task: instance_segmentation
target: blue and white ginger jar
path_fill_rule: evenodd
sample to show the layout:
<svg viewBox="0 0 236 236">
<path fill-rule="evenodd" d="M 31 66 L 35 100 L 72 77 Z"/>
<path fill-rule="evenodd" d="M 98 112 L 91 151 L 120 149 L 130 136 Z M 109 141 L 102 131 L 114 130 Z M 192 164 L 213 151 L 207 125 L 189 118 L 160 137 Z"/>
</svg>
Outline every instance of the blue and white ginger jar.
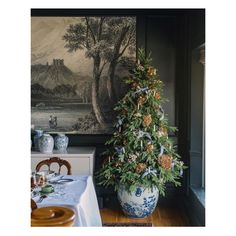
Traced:
<svg viewBox="0 0 236 236">
<path fill-rule="evenodd" d="M 135 191 L 134 191 L 130 193 L 129 192 L 125 190 L 124 186 L 120 186 L 117 193 L 118 195 L 118 199 L 124 213 L 128 216 L 134 218 L 144 218 L 152 214 L 156 207 L 159 196 L 159 192 L 157 188 L 155 186 L 153 189 L 149 188 L 145 188 L 141 186 L 136 187 Z"/>
<path fill-rule="evenodd" d="M 34 142 L 34 147 L 35 151 L 39 151 L 39 145 L 38 141 L 39 143 L 39 139 L 43 134 L 43 130 L 35 130 L 35 134 L 36 133 L 33 138 Z"/>
<path fill-rule="evenodd" d="M 59 133 L 55 138 L 55 145 L 56 149 L 60 150 L 61 151 L 65 151 L 67 149 L 68 145 L 68 141 L 69 141 L 68 137 L 64 134 Z"/>
<path fill-rule="evenodd" d="M 42 153 L 49 154 L 47 153 L 52 153 L 54 145 L 54 141 L 53 137 L 49 134 L 44 134 L 40 137 L 39 142 L 39 151 Z"/>
</svg>

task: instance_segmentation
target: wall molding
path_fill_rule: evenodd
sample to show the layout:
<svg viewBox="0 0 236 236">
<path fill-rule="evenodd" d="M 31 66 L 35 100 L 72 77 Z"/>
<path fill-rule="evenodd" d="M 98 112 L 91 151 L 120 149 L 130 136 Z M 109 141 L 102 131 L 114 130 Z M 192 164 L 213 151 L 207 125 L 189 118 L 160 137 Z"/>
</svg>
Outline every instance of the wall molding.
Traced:
<svg viewBox="0 0 236 236">
<path fill-rule="evenodd" d="M 189 195 L 186 197 L 185 198 L 184 204 L 188 217 L 190 221 L 190 225 L 193 226 L 197 226 L 204 227 L 205 225 L 205 208 L 201 202 L 199 200 L 191 188 L 190 187 Z"/>
</svg>

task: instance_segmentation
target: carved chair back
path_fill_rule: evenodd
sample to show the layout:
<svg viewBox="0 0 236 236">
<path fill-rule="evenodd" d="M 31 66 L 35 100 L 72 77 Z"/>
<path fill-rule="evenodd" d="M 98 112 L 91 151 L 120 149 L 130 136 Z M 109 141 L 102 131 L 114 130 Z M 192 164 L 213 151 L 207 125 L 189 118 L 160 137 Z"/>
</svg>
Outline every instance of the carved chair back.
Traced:
<svg viewBox="0 0 236 236">
<path fill-rule="evenodd" d="M 36 169 L 37 172 L 40 171 L 41 167 L 45 165 L 48 166 L 48 170 L 50 171 L 51 170 L 50 168 L 52 163 L 57 163 L 59 166 L 58 174 L 60 174 L 61 170 L 61 167 L 64 166 L 67 168 L 67 175 L 71 175 L 72 174 L 71 171 L 71 166 L 69 162 L 58 157 L 54 157 L 47 159 L 43 160 L 37 164 Z"/>
</svg>

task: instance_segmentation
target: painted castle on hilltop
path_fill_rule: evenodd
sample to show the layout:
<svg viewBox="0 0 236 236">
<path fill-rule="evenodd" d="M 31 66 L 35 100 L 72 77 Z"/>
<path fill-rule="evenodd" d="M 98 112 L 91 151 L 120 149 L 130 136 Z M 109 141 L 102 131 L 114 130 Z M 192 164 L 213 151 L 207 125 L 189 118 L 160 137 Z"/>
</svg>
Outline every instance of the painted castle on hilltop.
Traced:
<svg viewBox="0 0 236 236">
<path fill-rule="evenodd" d="M 55 67 L 64 66 L 64 59 L 53 59 L 53 63 L 50 65 Z M 47 61 L 46 66 L 50 66 L 48 62 Z"/>
</svg>

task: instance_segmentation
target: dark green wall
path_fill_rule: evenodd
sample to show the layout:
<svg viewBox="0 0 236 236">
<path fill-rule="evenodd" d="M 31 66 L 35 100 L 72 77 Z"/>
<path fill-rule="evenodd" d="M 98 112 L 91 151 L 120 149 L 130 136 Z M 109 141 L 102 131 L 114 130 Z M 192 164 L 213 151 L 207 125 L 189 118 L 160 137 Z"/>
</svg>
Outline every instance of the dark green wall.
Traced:
<svg viewBox="0 0 236 236">
<path fill-rule="evenodd" d="M 31 16 L 58 16 L 111 15 L 132 15 L 137 17 L 137 47 L 145 47 L 146 51 L 152 51 L 153 63 L 159 70 L 160 79 L 164 81 L 165 85 L 165 95 L 169 98 L 170 102 L 165 107 L 165 112 L 169 114 L 170 125 L 176 125 L 179 129 L 177 140 L 179 152 L 186 164 L 190 165 L 190 158 L 189 154 L 191 135 L 191 60 L 191 49 L 201 41 L 204 37 L 204 10 L 198 9 L 104 9 L 32 9 Z M 96 160 L 95 169 L 98 169 L 102 160 L 99 154 L 105 150 L 104 142 L 109 139 L 109 135 L 69 135 L 70 140 L 69 145 L 74 146 L 78 145 L 83 146 L 96 146 Z M 166 200 L 178 199 L 176 196 L 187 192 L 189 181 L 189 169 L 184 173 L 183 183 L 183 187 L 176 189 L 169 185 Z M 97 187 L 96 188 L 99 196 L 103 196 L 105 200 L 110 198 L 112 191 Z M 161 203 L 165 199 L 160 199 Z"/>
<path fill-rule="evenodd" d="M 205 18 L 202 12 L 194 12 L 194 14 L 188 14 L 189 20 L 189 51 L 188 53 L 189 57 L 189 61 L 190 75 L 189 73 L 191 88 L 190 87 L 191 95 L 190 118 L 190 148 L 189 152 L 190 158 L 190 177 L 189 181 L 191 186 L 198 187 L 202 187 L 202 161 L 203 155 L 202 151 L 204 138 L 203 135 L 203 102 L 204 80 L 204 67 L 199 61 L 199 51 L 205 43 Z"/>
<path fill-rule="evenodd" d="M 161 80 L 165 83 L 164 92 L 164 96 L 168 98 L 169 102 L 163 106 L 165 111 L 168 115 L 170 125 L 175 125 L 175 87 L 176 75 L 175 71 L 176 61 L 176 32 L 175 27 L 176 17 L 168 16 L 148 16 L 146 19 L 146 35 L 147 33 L 146 42 L 146 48 L 147 52 L 151 51 L 152 53 L 153 65 L 158 69 L 158 73 Z"/>
<path fill-rule="evenodd" d="M 203 124 L 204 116 L 203 110 L 204 96 L 204 67 L 199 61 L 199 53 L 201 48 L 205 47 L 205 11 L 199 11 L 188 15 L 189 22 L 188 27 L 189 34 L 188 55 L 189 60 L 188 61 L 190 89 L 190 105 L 189 112 L 190 110 L 189 125 L 189 138 L 190 142 L 189 155 L 188 183 L 187 188 L 188 186 L 187 196 L 185 201 L 186 209 L 189 214 L 191 225 L 196 226 L 205 226 L 205 208 L 204 199 L 201 199 L 201 196 L 204 196 L 204 179 L 202 175 L 203 168 L 206 168 L 203 166 L 204 158 L 203 160 L 204 152 L 203 148 L 204 142 Z M 194 192 L 192 187 L 193 187 L 199 190 Z"/>
<path fill-rule="evenodd" d="M 193 51 L 192 55 L 191 72 L 191 122 L 190 141 L 191 139 L 190 146 L 190 172 L 191 170 L 190 178 L 190 182 L 191 186 L 200 187 L 202 186 L 202 159 L 203 155 L 202 150 L 203 132 L 203 98 L 204 76 L 204 70 L 203 65 L 199 63 L 199 58 L 196 56 L 199 54 L 197 49 Z"/>
</svg>

